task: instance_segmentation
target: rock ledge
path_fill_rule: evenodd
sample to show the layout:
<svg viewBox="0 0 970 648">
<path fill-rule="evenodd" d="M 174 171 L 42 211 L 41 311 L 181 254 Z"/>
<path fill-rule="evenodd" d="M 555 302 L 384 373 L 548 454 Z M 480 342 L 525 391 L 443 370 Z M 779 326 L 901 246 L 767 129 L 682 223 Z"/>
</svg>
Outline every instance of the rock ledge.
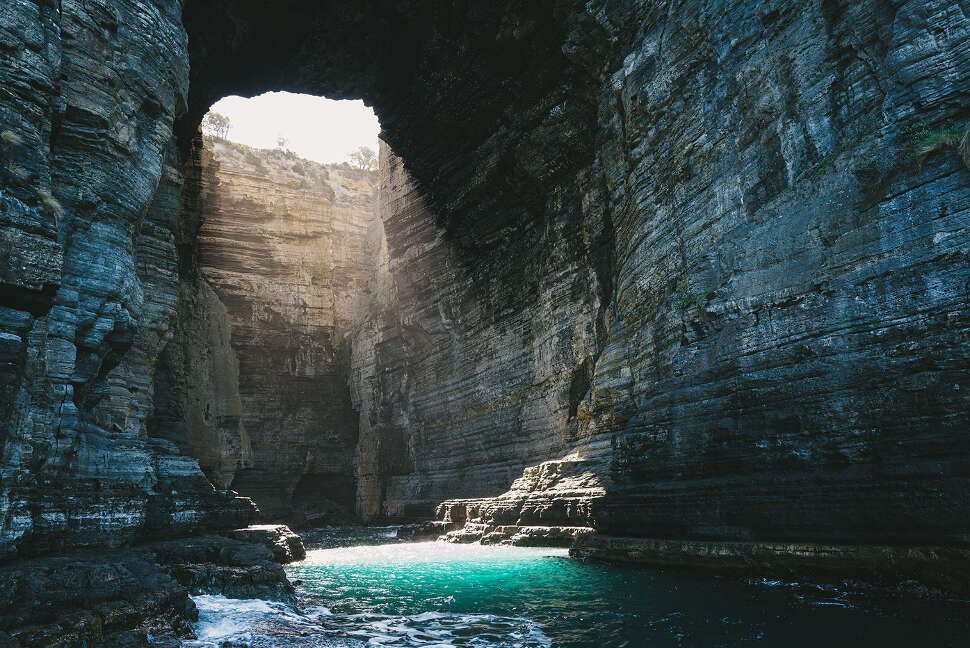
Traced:
<svg viewBox="0 0 970 648">
<path fill-rule="evenodd" d="M 737 542 L 630 538 L 592 534 L 579 537 L 570 549 L 570 556 L 588 560 L 646 566 L 671 566 L 708 568 L 720 571 L 736 571 L 777 574 L 786 576 L 825 575 L 842 578 L 859 577 L 869 582 L 894 585 L 915 581 L 956 595 L 965 596 L 970 593 L 970 549 L 924 546 L 848 545 L 771 542 Z"/>
</svg>

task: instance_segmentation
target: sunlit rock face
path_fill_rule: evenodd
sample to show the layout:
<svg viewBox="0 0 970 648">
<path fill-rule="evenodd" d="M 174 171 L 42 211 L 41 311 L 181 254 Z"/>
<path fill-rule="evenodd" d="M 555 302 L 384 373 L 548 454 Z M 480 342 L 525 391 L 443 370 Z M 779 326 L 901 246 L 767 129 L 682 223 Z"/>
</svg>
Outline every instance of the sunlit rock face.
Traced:
<svg viewBox="0 0 970 648">
<path fill-rule="evenodd" d="M 200 271 L 226 310 L 230 346 L 235 362 L 239 407 L 234 418 L 248 441 L 251 455 L 234 470 L 220 468 L 217 477 L 240 493 L 253 498 L 266 519 L 330 522 L 354 518 L 355 486 L 354 455 L 357 442 L 357 413 L 352 409 L 348 383 L 350 341 L 343 339 L 368 306 L 373 253 L 366 236 L 376 221 L 376 174 L 342 165 L 320 165 L 280 151 L 266 151 L 215 141 L 210 154 L 201 158 L 206 186 L 202 188 L 202 224 L 197 236 Z M 217 435 L 193 447 L 192 454 L 225 447 Z M 213 371 L 213 381 L 226 378 Z"/>
<path fill-rule="evenodd" d="M 455 245 L 440 226 L 398 157 L 382 145 L 381 156 L 380 212 L 386 243 L 386 258 L 380 262 L 375 294 L 377 305 L 353 339 L 353 386 L 360 417 L 358 507 L 362 517 L 428 518 L 442 499 L 499 494 L 528 467 L 559 454 L 577 443 L 576 411 L 587 385 L 597 347 L 600 305 L 598 275 L 585 261 L 604 233 L 596 221 L 585 232 L 577 198 L 559 190 L 551 200 L 563 208 L 563 219 L 538 232 L 529 228 L 516 239 L 497 244 L 502 257 L 481 259 Z M 477 274 L 469 259 L 488 265 L 488 274 Z M 515 251 L 532 238 L 532 253 Z"/>
</svg>

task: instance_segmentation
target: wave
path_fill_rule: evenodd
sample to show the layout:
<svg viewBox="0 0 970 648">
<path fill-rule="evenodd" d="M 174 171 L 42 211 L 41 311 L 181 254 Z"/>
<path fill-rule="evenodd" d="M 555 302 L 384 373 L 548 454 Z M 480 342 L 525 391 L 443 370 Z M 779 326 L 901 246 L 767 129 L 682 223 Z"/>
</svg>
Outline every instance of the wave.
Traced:
<svg viewBox="0 0 970 648">
<path fill-rule="evenodd" d="M 258 600 L 231 599 L 220 595 L 199 595 L 192 597 L 199 611 L 199 619 L 193 626 L 198 639 L 181 642 L 184 648 L 220 648 L 225 645 L 264 648 L 272 646 L 304 646 L 308 648 L 355 648 L 363 646 L 397 648 L 550 648 L 552 642 L 543 632 L 539 624 L 529 619 L 486 614 L 431 612 L 409 615 L 353 614 L 334 614 L 324 606 L 301 610 L 288 604 Z"/>
</svg>

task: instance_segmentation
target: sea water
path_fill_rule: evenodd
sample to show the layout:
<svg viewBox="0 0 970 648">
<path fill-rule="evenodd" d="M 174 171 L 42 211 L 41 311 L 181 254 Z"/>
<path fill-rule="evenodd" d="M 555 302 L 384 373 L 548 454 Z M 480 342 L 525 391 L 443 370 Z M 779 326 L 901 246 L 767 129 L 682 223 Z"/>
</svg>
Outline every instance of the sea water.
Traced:
<svg viewBox="0 0 970 648">
<path fill-rule="evenodd" d="M 306 560 L 287 567 L 288 577 L 297 584 L 300 605 L 258 601 L 240 601 L 217 596 L 194 596 L 201 615 L 196 627 L 199 640 L 185 643 L 186 647 L 249 646 L 256 648 L 275 646 L 340 647 L 607 648 L 739 646 L 825 647 L 830 646 L 970 646 L 970 602 L 877 597 L 850 587 L 725 576 L 685 570 L 627 568 L 585 563 L 568 558 L 567 550 L 446 544 L 440 542 L 396 543 L 393 528 L 329 530 L 305 536 L 309 551 Z"/>
</svg>

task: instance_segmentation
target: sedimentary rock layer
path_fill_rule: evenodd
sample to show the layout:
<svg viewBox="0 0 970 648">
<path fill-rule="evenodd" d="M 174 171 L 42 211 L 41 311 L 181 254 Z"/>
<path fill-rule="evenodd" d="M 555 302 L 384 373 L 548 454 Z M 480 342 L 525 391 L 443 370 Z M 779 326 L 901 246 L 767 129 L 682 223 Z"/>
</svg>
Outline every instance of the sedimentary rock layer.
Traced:
<svg viewBox="0 0 970 648">
<path fill-rule="evenodd" d="M 3 234 L 0 321 L 3 359 L 0 521 L 0 557 L 26 556 L 81 548 L 118 547 L 139 538 L 190 533 L 209 528 L 244 525 L 252 513 L 250 502 L 213 490 L 194 458 L 181 454 L 176 443 L 148 433 L 155 363 L 168 338 L 177 303 L 178 267 L 175 243 L 182 181 L 172 135 L 175 116 L 184 110 L 188 91 L 187 39 L 177 4 L 123 1 L 107 3 L 5 3 L 0 9 L 0 130 L 2 173 L 0 224 Z"/>
<path fill-rule="evenodd" d="M 690 3 L 671 13 L 642 11 L 604 15 L 618 38 L 637 25 L 621 66 L 612 71 L 599 108 L 604 138 L 599 155 L 615 230 L 616 288 L 609 312 L 609 338 L 594 373 L 589 413 L 612 412 L 622 420 L 613 437 L 610 493 L 596 512 L 596 527 L 610 533 L 675 537 L 965 544 L 970 538 L 966 421 L 970 367 L 967 252 L 970 247 L 970 172 L 956 154 L 940 149 L 921 165 L 912 152 L 921 130 L 966 118 L 969 99 L 966 77 L 970 25 L 965 10 L 934 0 L 898 3 L 823 2 L 815 4 Z"/>
<path fill-rule="evenodd" d="M 876 545 L 839 545 L 757 542 L 691 541 L 585 535 L 578 538 L 570 549 L 570 555 L 579 559 L 643 566 L 666 566 L 714 569 L 726 572 L 758 573 L 798 579 L 809 577 L 845 578 L 860 577 L 872 583 L 895 585 L 902 582 L 930 584 L 947 592 L 965 596 L 968 591 L 968 567 L 970 560 L 967 549 L 937 546 L 915 547 Z"/>
<path fill-rule="evenodd" d="M 543 244 L 530 249 L 532 223 L 511 224 L 499 244 L 478 244 L 469 258 L 457 232 L 451 249 L 471 278 L 460 291 L 460 318 L 449 315 L 447 296 L 436 298 L 450 337 L 475 346 L 475 366 L 453 365 L 449 384 L 411 370 L 408 394 L 430 393 L 426 402 L 448 408 L 436 446 L 449 449 L 433 469 L 419 465 L 437 450 L 421 451 L 394 484 L 408 484 L 408 491 L 387 489 L 387 510 L 434 489 L 439 477 L 461 492 L 495 490 L 490 475 L 523 459 L 505 444 L 534 442 L 543 460 L 569 450 L 596 466 L 606 495 L 593 501 L 594 526 L 608 533 L 670 537 L 921 543 L 967 543 L 967 439 L 964 435 L 968 372 L 967 251 L 970 247 L 970 174 L 956 152 L 939 145 L 921 162 L 913 146 L 948 128 L 961 134 L 969 100 L 963 77 L 970 23 L 951 3 L 930 1 L 873 6 L 833 2 L 797 7 L 757 3 L 689 3 L 670 13 L 648 3 L 600 3 L 588 8 L 621 57 L 601 78 L 595 161 L 549 189 Z M 609 252 L 586 255 L 569 246 L 578 236 L 548 236 L 571 223 L 585 233 L 609 226 Z M 556 357 L 548 334 L 563 342 L 570 321 L 586 349 Z M 613 263 L 599 289 L 586 293 L 577 277 L 593 275 L 604 259 Z M 553 378 L 548 365 L 520 361 L 521 348 L 535 361 L 550 361 L 572 380 Z M 393 267 L 396 215 L 384 217 Z M 410 199 L 396 213 L 404 223 L 415 213 Z M 411 428 L 434 436 L 433 416 Z M 521 316 L 532 333 L 516 338 Z M 489 374 L 489 359 L 498 357 L 501 372 Z M 486 412 L 487 426 L 475 427 L 478 412 Z M 472 456 L 473 465 L 463 472 L 453 469 Z M 530 384 L 545 400 L 530 401 Z M 476 308 L 487 302 L 488 323 Z M 444 334 L 431 353 L 442 353 Z"/>
<path fill-rule="evenodd" d="M 363 516 L 429 517 L 442 499 L 500 494 L 527 467 L 559 454 L 575 440 L 575 410 L 583 391 L 575 386 L 588 379 L 597 340 L 598 285 L 594 271 L 570 256 L 587 250 L 597 230 L 582 233 L 577 222 L 564 221 L 529 236 L 540 236 L 531 258 L 481 260 L 498 274 L 487 276 L 468 266 L 469 258 L 449 241 L 402 165 L 402 161 L 382 145 L 380 209 L 386 243 L 386 263 L 378 270 L 376 305 L 353 339 L 353 386 L 361 418 L 358 509 Z M 543 265 L 551 270 L 554 256 L 565 264 L 546 276 Z"/>
<path fill-rule="evenodd" d="M 232 469 L 220 468 L 219 478 L 235 490 L 254 499 L 266 519 L 314 520 L 321 523 L 354 517 L 355 480 L 354 453 L 357 442 L 357 414 L 352 408 L 348 384 L 350 349 L 349 330 L 367 309 L 376 252 L 366 238 L 376 219 L 376 174 L 344 165 L 321 165 L 280 150 L 259 150 L 212 139 L 211 152 L 200 157 L 201 226 L 198 235 L 199 270 L 223 307 L 234 364 L 232 372 L 211 371 L 210 384 L 237 381 L 238 405 L 226 412 L 248 442 L 251 454 Z M 192 454 L 216 453 L 225 446 L 217 437 L 193 446 Z"/>
</svg>

